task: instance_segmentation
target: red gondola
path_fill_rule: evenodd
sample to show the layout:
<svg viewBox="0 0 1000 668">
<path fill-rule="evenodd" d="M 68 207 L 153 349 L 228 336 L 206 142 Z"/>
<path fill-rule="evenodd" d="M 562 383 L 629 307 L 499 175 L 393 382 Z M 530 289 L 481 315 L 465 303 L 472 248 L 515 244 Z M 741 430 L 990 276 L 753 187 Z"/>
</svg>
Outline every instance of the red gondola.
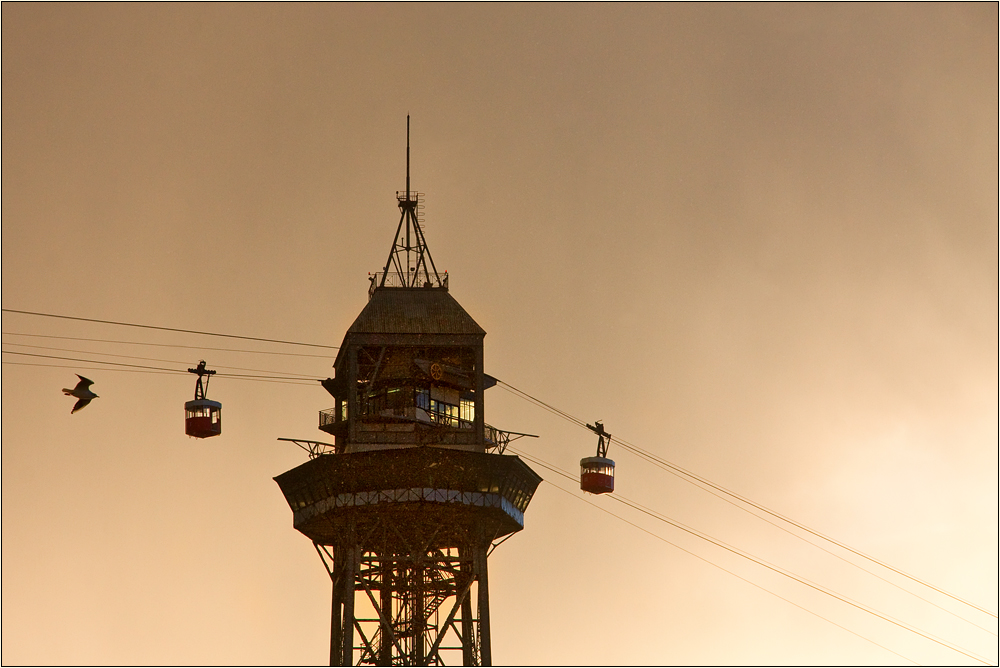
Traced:
<svg viewBox="0 0 1000 668">
<path fill-rule="evenodd" d="M 608 445 L 610 444 L 611 435 L 605 431 L 601 422 L 597 421 L 594 426 L 587 423 L 587 427 L 597 434 L 599 438 L 597 452 L 597 456 L 584 458 L 580 461 L 581 469 L 581 490 L 595 494 L 614 492 L 614 461 L 606 457 Z"/>
<path fill-rule="evenodd" d="M 188 436 L 199 438 L 205 438 L 220 435 L 222 430 L 221 417 L 222 403 L 206 399 L 206 393 L 210 376 L 216 374 L 215 370 L 206 370 L 206 362 L 202 359 L 197 368 L 187 370 L 198 375 L 195 392 L 195 399 L 185 403 L 185 431 Z"/>
</svg>

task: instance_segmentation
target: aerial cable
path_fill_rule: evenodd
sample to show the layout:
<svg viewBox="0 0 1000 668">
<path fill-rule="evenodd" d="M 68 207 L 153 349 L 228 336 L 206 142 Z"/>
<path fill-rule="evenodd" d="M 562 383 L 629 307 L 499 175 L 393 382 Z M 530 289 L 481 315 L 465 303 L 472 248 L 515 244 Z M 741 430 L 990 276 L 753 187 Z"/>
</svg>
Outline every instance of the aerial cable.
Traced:
<svg viewBox="0 0 1000 668">
<path fill-rule="evenodd" d="M 995 618 L 997 614 L 991 612 L 881 561 L 770 509 L 727 489 L 617 437 L 613 437 L 613 442 L 664 469 L 681 474 L 683 479 L 691 484 L 695 480 L 801 529 L 815 536 L 832 543 L 848 551 L 957 601 Z M 579 426 L 586 427 L 585 422 L 498 379 L 498 383 L 546 410 Z M 754 517 L 763 518 L 751 512 Z M 987 629 L 983 629 L 992 634 L 997 635 Z M 979 625 L 969 622 L 982 629 Z"/>
<path fill-rule="evenodd" d="M 788 518 L 684 469 L 643 450 L 632 444 L 615 437 L 613 440 L 625 449 L 644 458 L 674 474 L 682 473 L 681 479 L 695 485 L 691 478 L 698 481 L 757 508 L 762 511 L 800 528 L 814 535 L 897 573 L 913 581 L 935 590 L 957 601 L 965 604 L 993 617 L 997 615 L 897 569 Z M 572 422 L 579 425 L 582 421 L 503 382 L 503 384 L 547 410 Z M 995 636 L 993 632 L 910 591 L 909 593 Z M 853 565 L 897 587 L 902 588 L 856 564 Z M 767 522 L 767 520 L 743 507 L 733 504 L 754 516 Z M 709 489 L 701 488 L 705 491 L 712 493 Z M 806 541 L 813 545 L 819 546 L 810 541 Z M 799 539 L 806 540 L 801 535 Z"/>
<path fill-rule="evenodd" d="M 181 361 L 158 358 L 150 358 L 146 357 L 81 350 L 60 348 L 45 346 L 36 346 L 28 344 L 8 343 L 9 345 L 39 349 L 88 354 L 96 354 L 113 357 L 182 364 L 186 363 Z M 286 373 L 297 376 L 301 376 L 306 380 L 316 380 L 312 374 L 300 374 L 293 372 L 278 372 L 274 371 L 228 366 L 220 367 L 244 371 L 256 371 L 264 373 Z"/>
<path fill-rule="evenodd" d="M 904 572 L 884 562 L 857 550 L 833 538 L 812 529 L 807 526 L 755 502 L 737 493 L 720 486 L 698 475 L 659 457 L 615 436 L 614 441 L 623 448 L 632 452 L 663 468 L 678 472 L 701 483 L 735 498 L 759 510 L 799 528 L 815 536 L 832 543 L 856 555 L 875 563 L 912 581 L 923 585 L 953 599 L 997 619 L 997 615 L 959 597 Z"/>
<path fill-rule="evenodd" d="M 543 482 L 637 529 L 743 581 L 802 610 L 858 637 L 916 665 L 921 664 L 867 637 L 793 601 L 706 558 L 675 543 L 575 493 L 547 480 Z M 507 448 L 516 452 L 530 461 L 576 482 L 576 477 L 522 452 L 517 451 L 513 448 Z"/>
<path fill-rule="evenodd" d="M 880 643 L 836 622 L 777 593 L 697 554 L 678 545 L 604 508 L 589 500 L 550 482 L 547 483 L 558 489 L 639 530 L 739 579 L 761 590 L 845 631 L 903 659 L 915 665 L 921 665 L 916 661 L 885 646 Z"/>
<path fill-rule="evenodd" d="M 39 363 L 23 362 L 2 361 L 3 365 L 38 367 L 43 368 L 54 368 L 80 370 L 92 370 L 110 372 L 139 373 L 155 375 L 166 375 L 185 374 L 185 371 L 175 370 L 169 370 L 159 371 L 143 369 L 130 369 L 99 367 L 82 367 L 78 365 L 43 364 Z M 225 376 L 234 380 L 296 385 L 313 387 L 312 383 L 297 382 L 293 380 L 283 380 L 277 379 L 235 376 Z"/>
<path fill-rule="evenodd" d="M 890 570 L 912 581 L 924 586 L 997 619 L 996 614 L 926 582 L 815 530 L 712 482 L 619 438 L 615 437 L 614 441 L 624 448 L 664 468 L 681 474 L 719 491 L 799 528 L 817 537 L 830 542 L 854 554 Z M 77 317 L 3 308 L 5 312 L 143 328 L 284 344 L 339 349 L 339 346 L 333 346 L 200 331 Z M 581 427 L 586 427 L 586 422 L 498 379 L 498 384 L 548 411 Z M 102 364 L 121 364 L 89 360 L 71 360 Z M 239 377 L 234 374 L 225 374 L 230 377 Z M 299 380 L 287 378 L 282 380 Z M 750 513 L 761 519 L 758 515 Z"/>
<path fill-rule="evenodd" d="M 988 665 L 992 665 L 990 661 L 971 653 L 948 642 L 929 634 L 867 606 L 837 593 L 783 568 L 779 567 L 751 554 L 685 525 L 657 512 L 644 507 L 617 494 L 610 494 L 611 498 L 649 516 L 704 540 L 766 568 L 843 602 L 854 607 L 947 648 Z M 528 455 L 523 455 L 528 459 L 575 481 L 575 477 Z M 513 448 L 509 448 L 519 454 L 524 454 Z"/>
<path fill-rule="evenodd" d="M 108 362 L 97 360 L 80 359 L 61 356 L 46 355 L 3 350 L 1 353 L 8 354 L 61 360 L 82 362 L 89 363 L 104 364 L 160 371 L 175 372 L 181 372 L 177 370 L 160 367 L 156 367 L 145 365 L 140 365 L 112 362 Z"/>
<path fill-rule="evenodd" d="M 166 331 L 212 336 L 264 342 L 332 349 L 339 349 L 339 346 L 334 346 L 254 337 L 183 329 L 114 321 L 78 317 L 3 308 L 4 312 L 72 320 L 141 328 Z"/>
<path fill-rule="evenodd" d="M 3 335 L 67 340 L 121 344 L 188 349 L 228 352 L 258 354 L 317 358 L 326 359 L 335 359 L 335 356 L 331 355 L 252 350 L 171 344 L 130 341 L 75 337 L 23 333 L 19 332 L 2 332 Z"/>
<path fill-rule="evenodd" d="M 989 615 L 995 617 L 998 616 L 988 611 L 905 573 L 887 564 L 854 549 L 838 541 L 767 508 L 756 503 L 736 493 L 722 487 L 687 470 L 642 449 L 617 437 L 613 440 L 625 449 L 634 453 L 661 467 L 674 472 L 678 472 L 690 478 L 735 498 L 749 505 L 823 539 L 833 543 L 840 547 L 880 565 L 909 579 L 930 588 Z M 329 346 L 254 337 L 207 332 L 174 328 L 160 327 L 149 325 L 101 320 L 60 315 L 15 310 L 11 309 L 3 309 L 4 312 L 8 312 L 40 316 L 84 321 L 161 330 L 240 339 L 292 345 L 298 345 L 337 349 L 337 346 Z M 124 366 L 148 372 L 175 373 L 184 373 L 182 371 L 157 367 L 91 360 L 84 360 L 72 358 L 5 351 L 4 353 L 54 359 L 120 366 Z M 507 389 L 562 418 L 582 427 L 587 426 L 585 422 L 529 394 L 502 381 L 497 381 Z M 269 376 L 263 376 L 247 374 L 220 374 L 231 378 L 277 382 L 286 381 L 300 381 L 305 380 L 305 374 L 295 374 L 301 377 L 296 378 Z M 656 517 L 649 509 L 645 510 L 621 498 L 611 497 L 651 516 Z M 702 537 L 705 539 L 738 554 L 734 549 L 709 537 Z M 161 360 L 123 355 L 106 354 L 110 356 L 138 359 L 153 359 L 153 361 L 164 361 L 171 362 L 171 360 Z M 972 655 L 943 643 L 939 643 L 972 658 L 982 660 Z M 663 521 L 673 524 L 678 528 L 699 535 L 689 529 L 675 524 L 667 519 L 657 517 Z M 850 601 L 828 592 L 823 592 L 836 597 L 845 602 L 854 605 L 860 609 L 864 609 Z M 823 590 L 792 575 L 787 575 L 820 591 Z M 751 556 L 747 557 L 777 572 L 782 572 L 767 564 L 758 561 Z M 868 611 L 875 614 L 904 628 L 907 628 L 891 619 L 874 612 Z M 940 642 L 918 631 L 912 631 L 936 642 Z M 43 346 L 28 346 L 24 344 L 12 344 L 26 347 L 47 348 Z M 170 346 L 170 344 L 139 344 L 143 345 L 155 345 Z M 263 352 L 261 351 L 232 351 L 236 352 Z M 979 628 L 991 633 L 988 629 L 975 625 Z M 768 520 L 755 514 L 751 513 L 760 519 Z M 106 369 L 110 370 L 125 371 L 125 369 Z M 173 346 L 177 347 L 186 347 L 195 348 L 194 346 Z M 71 337 L 50 337 L 54 338 L 73 338 Z M 5 364 L 19 364 L 15 363 L 5 362 Z M 68 351 L 72 352 L 87 352 L 85 351 Z M 876 575 L 865 569 L 869 574 Z M 309 383 L 293 383 L 297 384 L 311 384 Z M 569 476 L 575 482 L 575 477 Z M 819 546 L 807 540 L 814 546 Z M 37 365 L 41 366 L 52 366 L 50 365 Z M 255 370 L 253 369 L 241 369 L 245 370 Z M 57 348 L 53 350 L 63 350 Z"/>
<path fill-rule="evenodd" d="M 582 420 L 571 415 L 534 397 L 519 389 L 514 387 L 497 378 L 497 383 L 507 390 L 532 402 L 544 408 L 550 412 L 567 420 L 579 426 L 586 428 L 586 421 Z"/>
<path fill-rule="evenodd" d="M 693 481 L 662 465 L 657 462 L 652 462 L 669 473 L 688 483 L 693 485 L 732 506 L 806 543 L 890 585 L 895 588 L 920 600 L 954 617 L 996 637 L 997 633 L 935 602 L 930 600 L 903 586 L 863 566 L 832 550 L 797 533 L 782 525 L 756 513 L 744 505 L 737 503 L 725 495 L 716 492 L 709 488 L 702 487 Z M 621 447 L 630 450 L 625 445 Z"/>
<path fill-rule="evenodd" d="M 8 354 L 79 362 L 120 366 L 142 369 L 180 373 L 186 373 L 183 371 L 169 368 L 148 366 L 98 360 L 72 358 L 60 356 L 45 355 L 33 353 L 27 353 L 3 350 L 3 354 Z M 291 381 L 301 381 L 297 384 L 308 385 L 313 383 L 303 382 L 311 379 L 290 377 L 257 375 L 251 374 L 224 374 L 220 373 L 218 376 L 227 378 L 246 379 Z"/>
<path fill-rule="evenodd" d="M 699 487 L 704 491 L 737 508 L 814 547 L 892 586 L 897 589 L 918 599 L 954 617 L 996 637 L 997 633 L 935 602 L 921 596 L 915 592 L 861 565 L 834 551 L 795 532 L 784 526 L 754 512 L 745 506 L 737 503 L 723 495 L 717 493 L 711 489 Z M 670 469 L 664 469 L 688 483 L 694 484 L 692 481 L 679 475 Z"/>
<path fill-rule="evenodd" d="M 45 368 L 53 368 L 83 370 L 92 370 L 114 372 L 141 373 L 156 375 L 168 375 L 184 373 L 180 371 L 156 371 L 140 369 L 124 369 L 101 367 L 83 367 L 76 365 L 52 364 L 45 364 L 30 362 L 22 362 L 2 361 L 2 365 L 21 366 L 27 366 Z"/>
<path fill-rule="evenodd" d="M 809 580 L 727 544 L 693 529 L 618 495 L 611 494 L 610 498 L 626 505 L 654 518 L 709 541 L 718 546 L 745 557 L 775 572 L 780 573 L 816 590 L 825 593 L 854 607 L 865 611 L 893 624 L 932 641 L 942 646 L 989 665 L 994 663 L 981 657 L 929 633 L 921 630 L 875 609 L 828 589 Z"/>
</svg>

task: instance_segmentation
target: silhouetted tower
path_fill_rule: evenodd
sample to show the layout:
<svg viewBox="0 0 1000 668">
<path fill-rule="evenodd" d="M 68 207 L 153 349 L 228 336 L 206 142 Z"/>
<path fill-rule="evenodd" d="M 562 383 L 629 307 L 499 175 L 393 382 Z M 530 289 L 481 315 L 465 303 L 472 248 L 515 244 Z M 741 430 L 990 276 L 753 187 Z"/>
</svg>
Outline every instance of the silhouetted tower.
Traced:
<svg viewBox="0 0 1000 668">
<path fill-rule="evenodd" d="M 483 344 L 485 332 L 448 292 L 448 278 L 436 270 L 419 223 L 419 195 L 409 189 L 409 122 L 407 118 L 407 190 L 396 194 L 402 217 L 384 270 L 370 277 L 369 301 L 345 336 L 335 363 L 335 377 L 322 383 L 337 401 L 334 408 L 320 412 L 320 429 L 334 436 L 335 444 L 298 440 L 309 452 L 311 460 L 275 478 L 292 509 L 294 527 L 312 540 L 334 583 L 330 665 L 440 665 L 446 663 L 492 665 L 487 558 L 490 548 L 523 527 L 524 512 L 541 478 L 516 456 L 502 454 L 509 440 L 529 435 L 500 431 L 484 423 L 484 391 L 496 381 L 483 373 Z"/>
</svg>

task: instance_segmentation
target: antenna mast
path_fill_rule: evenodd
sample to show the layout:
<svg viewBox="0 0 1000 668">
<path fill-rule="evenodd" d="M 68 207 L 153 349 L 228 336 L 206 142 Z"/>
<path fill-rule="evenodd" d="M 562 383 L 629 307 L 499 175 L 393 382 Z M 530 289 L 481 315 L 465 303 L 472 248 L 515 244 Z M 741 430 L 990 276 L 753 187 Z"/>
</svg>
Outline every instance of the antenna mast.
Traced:
<svg viewBox="0 0 1000 668">
<path fill-rule="evenodd" d="M 413 288 L 418 287 L 448 289 L 447 273 L 439 274 L 433 261 L 421 227 L 418 212 L 422 207 L 420 200 L 422 194 L 411 191 L 410 168 L 410 118 L 407 114 L 406 165 L 406 189 L 404 193 L 397 191 L 396 196 L 401 215 L 392 247 L 383 270 L 378 278 L 378 283 L 372 282 L 372 292 L 376 288 L 396 287 Z"/>
<path fill-rule="evenodd" d="M 406 199 L 409 200 L 410 190 L 410 116 L 407 114 L 407 132 L 406 139 L 407 137 L 406 150 Z"/>
</svg>

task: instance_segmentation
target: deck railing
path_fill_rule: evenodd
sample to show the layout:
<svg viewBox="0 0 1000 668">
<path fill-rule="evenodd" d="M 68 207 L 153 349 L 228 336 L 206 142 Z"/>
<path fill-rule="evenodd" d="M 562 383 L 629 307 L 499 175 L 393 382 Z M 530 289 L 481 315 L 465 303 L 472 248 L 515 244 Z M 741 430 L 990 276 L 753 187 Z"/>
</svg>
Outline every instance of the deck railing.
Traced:
<svg viewBox="0 0 1000 668">
<path fill-rule="evenodd" d="M 434 274 L 421 270 L 408 276 L 397 272 L 375 272 L 368 275 L 370 283 L 369 292 L 369 299 L 373 295 L 375 290 L 382 287 L 391 288 L 415 288 L 424 287 L 448 289 L 448 273 Z M 383 285 L 383 275 L 385 280 Z"/>
<path fill-rule="evenodd" d="M 319 426 L 321 429 L 325 426 L 336 424 L 336 408 L 331 408 L 329 409 L 321 410 L 319 413 Z"/>
</svg>

